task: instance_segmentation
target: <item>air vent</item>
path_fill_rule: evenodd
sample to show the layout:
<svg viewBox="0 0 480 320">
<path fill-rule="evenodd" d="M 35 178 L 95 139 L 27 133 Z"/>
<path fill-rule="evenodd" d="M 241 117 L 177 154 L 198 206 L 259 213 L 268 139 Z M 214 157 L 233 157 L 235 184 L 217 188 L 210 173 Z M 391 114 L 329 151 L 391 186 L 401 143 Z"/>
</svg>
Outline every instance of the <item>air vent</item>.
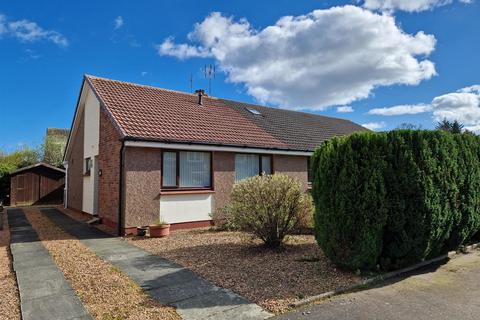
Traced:
<svg viewBox="0 0 480 320">
<path fill-rule="evenodd" d="M 255 115 L 262 115 L 261 112 L 258 111 L 258 110 L 251 108 L 246 108 L 249 112 Z"/>
</svg>

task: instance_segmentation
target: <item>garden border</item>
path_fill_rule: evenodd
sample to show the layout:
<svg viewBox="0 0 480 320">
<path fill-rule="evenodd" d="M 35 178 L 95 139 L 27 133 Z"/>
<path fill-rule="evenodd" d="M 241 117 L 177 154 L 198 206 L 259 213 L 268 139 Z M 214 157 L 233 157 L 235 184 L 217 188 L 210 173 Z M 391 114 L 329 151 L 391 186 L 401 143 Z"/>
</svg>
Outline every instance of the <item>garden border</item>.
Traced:
<svg viewBox="0 0 480 320">
<path fill-rule="evenodd" d="M 290 304 L 291 307 L 296 308 L 336 296 L 342 294 L 357 291 L 361 289 L 390 279 L 409 272 L 417 270 L 424 267 L 438 262 L 443 260 L 455 258 L 461 254 L 469 254 L 480 248 L 480 242 L 464 247 L 462 250 L 452 251 L 432 259 L 420 262 L 411 266 L 390 272 L 370 278 L 365 279 L 360 283 L 346 288 L 338 289 L 303 299 Z"/>
</svg>

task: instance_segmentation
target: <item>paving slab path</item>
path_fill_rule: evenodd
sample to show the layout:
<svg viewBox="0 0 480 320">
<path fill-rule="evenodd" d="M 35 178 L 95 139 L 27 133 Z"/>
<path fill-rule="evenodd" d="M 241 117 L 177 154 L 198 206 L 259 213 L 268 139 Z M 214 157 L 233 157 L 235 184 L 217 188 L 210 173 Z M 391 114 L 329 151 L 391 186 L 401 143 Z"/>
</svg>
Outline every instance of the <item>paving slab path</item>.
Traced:
<svg viewBox="0 0 480 320">
<path fill-rule="evenodd" d="M 37 234 L 21 209 L 7 209 L 8 221 L 10 226 L 11 240 L 10 246 L 13 259 L 13 268 L 16 275 L 20 297 L 22 320 L 72 320 L 77 319 L 88 320 L 92 319 L 84 307 L 81 301 L 51 257 L 48 251 L 41 242 Z"/>
<path fill-rule="evenodd" d="M 151 296 L 162 304 L 176 307 L 179 314 L 186 320 L 193 319 L 197 320 L 204 319 L 227 319 L 231 320 L 240 319 L 266 319 L 272 315 L 253 303 L 227 289 L 219 288 L 196 274 L 192 271 L 164 258 L 160 257 L 128 243 L 121 239 L 112 237 L 98 229 L 87 225 L 76 220 L 53 208 L 40 210 L 44 214 L 65 231 L 78 239 L 100 257 L 115 266 L 132 279 Z"/>
</svg>

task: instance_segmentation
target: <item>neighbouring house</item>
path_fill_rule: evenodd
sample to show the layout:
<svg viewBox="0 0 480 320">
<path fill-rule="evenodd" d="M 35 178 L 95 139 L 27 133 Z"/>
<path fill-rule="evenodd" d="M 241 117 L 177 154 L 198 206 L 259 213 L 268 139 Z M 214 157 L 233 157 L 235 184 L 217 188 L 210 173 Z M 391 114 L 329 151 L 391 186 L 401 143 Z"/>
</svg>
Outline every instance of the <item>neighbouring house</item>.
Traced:
<svg viewBox="0 0 480 320">
<path fill-rule="evenodd" d="M 64 191 L 65 179 L 65 170 L 59 168 L 43 162 L 18 169 L 10 174 L 10 206 L 16 206 L 62 204 Z"/>
<path fill-rule="evenodd" d="M 171 224 L 172 229 L 211 225 L 211 213 L 228 204 L 231 190 L 235 182 L 244 178 L 262 173 L 284 173 L 298 178 L 307 190 L 309 183 L 309 159 L 315 148 L 328 138 L 368 130 L 350 121 L 311 114 L 254 105 L 207 96 L 200 90 L 195 94 L 184 93 L 85 75 L 79 97 L 64 157 L 67 172 L 65 205 L 72 209 L 98 216 L 104 224 L 114 227 L 122 234 L 132 228 L 153 224 L 161 219 Z"/>
</svg>

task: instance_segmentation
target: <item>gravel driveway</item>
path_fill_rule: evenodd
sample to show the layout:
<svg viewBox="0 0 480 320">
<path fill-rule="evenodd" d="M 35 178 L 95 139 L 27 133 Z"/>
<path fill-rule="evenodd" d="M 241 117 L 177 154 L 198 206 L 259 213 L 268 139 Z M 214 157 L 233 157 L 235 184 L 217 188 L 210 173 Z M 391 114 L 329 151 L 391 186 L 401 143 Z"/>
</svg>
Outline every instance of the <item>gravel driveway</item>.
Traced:
<svg viewBox="0 0 480 320">
<path fill-rule="evenodd" d="M 480 311 L 480 251 L 461 256 L 435 269 L 425 270 L 421 273 L 404 279 L 396 279 L 386 285 L 355 293 L 348 294 L 336 297 L 313 306 L 307 307 L 293 313 L 285 314 L 275 319 L 351 319 L 387 319 L 400 320 L 423 319 L 427 320 L 452 319 L 479 319 Z"/>
</svg>

